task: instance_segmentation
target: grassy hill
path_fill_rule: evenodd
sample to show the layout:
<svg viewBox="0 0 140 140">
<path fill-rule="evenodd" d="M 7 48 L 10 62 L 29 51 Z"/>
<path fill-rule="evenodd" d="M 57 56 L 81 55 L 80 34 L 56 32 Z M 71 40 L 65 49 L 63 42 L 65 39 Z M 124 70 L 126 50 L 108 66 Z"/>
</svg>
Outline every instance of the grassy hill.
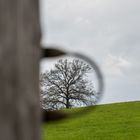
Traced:
<svg viewBox="0 0 140 140">
<path fill-rule="evenodd" d="M 99 105 L 94 111 L 89 113 L 86 115 L 79 117 L 80 118 L 69 119 L 55 123 L 43 124 L 43 132 L 42 137 L 43 135 L 43 140 L 140 140 L 140 102 L 128 102 L 124 103 L 117 103 L 105 105 Z"/>
</svg>

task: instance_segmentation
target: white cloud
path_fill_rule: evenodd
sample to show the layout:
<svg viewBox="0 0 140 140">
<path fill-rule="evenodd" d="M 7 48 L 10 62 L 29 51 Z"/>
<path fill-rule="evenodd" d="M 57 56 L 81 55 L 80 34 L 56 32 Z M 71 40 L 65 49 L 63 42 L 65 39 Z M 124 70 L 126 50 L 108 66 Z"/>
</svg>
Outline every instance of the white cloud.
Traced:
<svg viewBox="0 0 140 140">
<path fill-rule="evenodd" d="M 126 72 L 129 68 L 130 70 L 131 63 L 127 60 L 121 56 L 114 56 L 110 54 L 108 55 L 107 56 L 104 61 L 103 67 L 105 71 L 105 73 L 109 76 L 115 77 L 122 76 L 126 75 Z"/>
</svg>

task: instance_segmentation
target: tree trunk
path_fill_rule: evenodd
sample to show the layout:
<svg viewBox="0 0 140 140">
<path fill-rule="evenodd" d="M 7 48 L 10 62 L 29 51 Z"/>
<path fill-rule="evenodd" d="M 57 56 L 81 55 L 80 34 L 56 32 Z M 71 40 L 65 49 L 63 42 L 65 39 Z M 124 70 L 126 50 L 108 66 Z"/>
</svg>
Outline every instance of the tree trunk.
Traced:
<svg viewBox="0 0 140 140">
<path fill-rule="evenodd" d="M 40 116 L 39 93 L 39 64 L 40 50 L 39 46 L 40 40 L 40 34 L 39 19 L 38 0 L 0 0 L 0 140 L 39 140 L 40 136 Z"/>
<path fill-rule="evenodd" d="M 69 109 L 70 107 L 69 103 L 69 99 L 67 97 L 66 102 L 66 108 Z"/>
</svg>

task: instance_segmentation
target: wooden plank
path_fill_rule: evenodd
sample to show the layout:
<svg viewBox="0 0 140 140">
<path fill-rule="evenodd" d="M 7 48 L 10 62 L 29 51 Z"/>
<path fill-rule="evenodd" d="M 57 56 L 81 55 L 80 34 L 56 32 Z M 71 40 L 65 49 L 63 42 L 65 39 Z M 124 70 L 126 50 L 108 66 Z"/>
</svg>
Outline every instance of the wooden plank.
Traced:
<svg viewBox="0 0 140 140">
<path fill-rule="evenodd" d="M 39 68 L 40 50 L 39 46 L 40 42 L 40 33 L 38 5 L 38 0 L 0 0 L 0 140 L 39 140 L 40 136 L 40 116 L 39 93 Z"/>
</svg>

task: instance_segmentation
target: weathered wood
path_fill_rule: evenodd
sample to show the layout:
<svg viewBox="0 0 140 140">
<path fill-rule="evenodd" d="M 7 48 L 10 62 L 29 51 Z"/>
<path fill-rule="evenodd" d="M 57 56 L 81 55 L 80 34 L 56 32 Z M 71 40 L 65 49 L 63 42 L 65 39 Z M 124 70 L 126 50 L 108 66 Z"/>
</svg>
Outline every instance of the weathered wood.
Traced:
<svg viewBox="0 0 140 140">
<path fill-rule="evenodd" d="M 38 5 L 38 0 L 0 0 L 0 140 L 39 140 L 40 136 L 40 117 L 39 94 L 39 66 L 40 50 L 39 46 L 40 40 L 39 14 Z"/>
</svg>

